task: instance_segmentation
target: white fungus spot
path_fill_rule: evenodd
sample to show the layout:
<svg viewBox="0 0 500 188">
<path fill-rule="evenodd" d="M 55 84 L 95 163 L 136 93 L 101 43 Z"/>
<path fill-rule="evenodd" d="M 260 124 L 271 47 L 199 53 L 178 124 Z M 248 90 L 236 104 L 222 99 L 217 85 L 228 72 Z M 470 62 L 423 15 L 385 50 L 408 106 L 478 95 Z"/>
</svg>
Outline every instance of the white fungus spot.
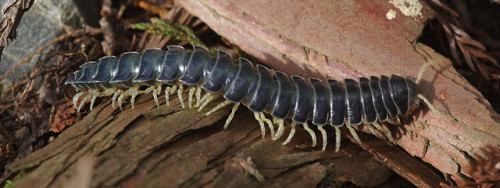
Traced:
<svg viewBox="0 0 500 188">
<path fill-rule="evenodd" d="M 420 15 L 421 16 L 422 16 L 421 9 L 423 8 L 422 4 L 420 4 L 418 0 L 391 0 L 388 2 L 392 4 L 401 11 L 405 16 L 409 16 L 414 18 Z"/>
<path fill-rule="evenodd" d="M 396 17 L 396 13 L 397 13 L 395 10 L 391 9 L 387 12 L 386 17 L 387 19 L 391 20 L 395 18 Z"/>
</svg>

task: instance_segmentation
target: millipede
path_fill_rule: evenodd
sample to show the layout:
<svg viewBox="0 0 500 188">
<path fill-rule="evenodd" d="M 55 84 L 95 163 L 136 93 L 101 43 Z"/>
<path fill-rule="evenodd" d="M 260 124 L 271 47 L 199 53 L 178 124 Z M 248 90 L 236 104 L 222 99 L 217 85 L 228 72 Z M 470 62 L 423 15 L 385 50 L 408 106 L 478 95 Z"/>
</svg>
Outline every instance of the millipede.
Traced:
<svg viewBox="0 0 500 188">
<path fill-rule="evenodd" d="M 112 96 L 112 107 L 117 102 L 120 110 L 125 99 L 130 97 L 131 108 L 134 108 L 135 97 L 140 94 L 152 93 L 157 106 L 161 105 L 157 99 L 164 87 L 166 105 L 169 105 L 169 96 L 177 94 L 182 108 L 186 108 L 182 91 L 188 90 L 188 108 L 196 107 L 200 111 L 209 104 L 222 96 L 225 100 L 206 113 L 208 115 L 228 105 L 234 104 L 223 128 L 227 128 L 240 104 L 242 104 L 252 111 L 260 127 L 264 139 L 267 125 L 273 140 L 279 140 L 285 131 L 284 124 L 286 119 L 291 119 L 291 129 L 283 145 L 289 143 L 296 131 L 296 126 L 301 125 L 312 138 L 312 146 L 316 147 L 316 133 L 310 128 L 309 123 L 316 126 L 322 137 L 322 151 L 327 147 L 327 133 L 323 127 L 328 124 L 335 129 L 336 152 L 340 147 L 340 128 L 345 126 L 357 142 L 361 142 L 353 126 L 364 124 L 375 135 L 374 128 L 385 134 L 385 138 L 392 138 L 388 128 L 379 124 L 379 122 L 387 122 L 391 124 L 400 124 L 400 118 L 407 116 L 423 101 L 433 110 L 432 106 L 426 98 L 419 94 L 416 87 L 421 78 L 422 68 L 416 81 L 396 75 L 365 78 L 360 76 L 359 81 L 347 78 L 343 82 L 330 79 L 324 80 L 316 78 L 305 79 L 299 76 L 289 76 L 285 73 L 273 70 L 261 65 L 255 65 L 241 56 L 235 64 L 231 55 L 219 49 L 216 55 L 211 55 L 206 47 L 194 46 L 192 50 L 187 50 L 180 46 L 169 45 L 166 52 L 157 48 L 147 49 L 143 53 L 125 52 L 118 57 L 108 56 L 82 64 L 76 72 L 66 80 L 65 84 L 70 84 L 80 91 L 73 98 L 73 103 L 78 112 L 87 100 L 91 99 L 90 108 L 91 111 L 97 97 Z M 78 104 L 79 97 L 83 97 L 82 103 Z M 272 116 L 272 120 L 265 115 Z M 275 132 L 274 125 L 278 126 Z"/>
</svg>

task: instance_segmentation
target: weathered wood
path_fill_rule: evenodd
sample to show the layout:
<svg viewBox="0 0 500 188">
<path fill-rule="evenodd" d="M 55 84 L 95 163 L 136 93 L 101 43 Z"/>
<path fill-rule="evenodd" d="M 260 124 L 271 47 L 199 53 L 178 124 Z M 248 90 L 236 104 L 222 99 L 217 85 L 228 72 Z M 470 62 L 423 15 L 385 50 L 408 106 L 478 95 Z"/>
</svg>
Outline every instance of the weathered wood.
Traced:
<svg viewBox="0 0 500 188">
<path fill-rule="evenodd" d="M 210 0 L 185 0 L 177 2 L 193 14 L 197 16 L 218 33 L 264 63 L 285 73 L 302 75 L 307 77 L 354 78 L 361 76 L 397 74 L 415 79 L 423 64 L 428 63 L 433 67 L 427 69 L 418 88 L 421 93 L 428 98 L 436 108 L 446 111 L 449 115 L 444 116 L 423 108 L 414 113 L 413 121 L 394 133 L 398 134 L 397 144 L 409 153 L 431 164 L 445 174 L 457 175 L 463 172 L 461 167 L 468 165 L 470 157 L 487 145 L 500 146 L 500 117 L 478 91 L 456 72 L 450 61 L 430 48 L 416 41 L 427 21 L 434 15 L 427 5 L 420 1 L 423 6 L 420 17 L 408 17 L 404 15 L 388 1 L 383 0 L 373 1 L 248 1 L 240 0 L 232 1 Z M 390 20 L 385 17 L 390 8 L 397 11 L 396 18 Z"/>
<path fill-rule="evenodd" d="M 197 187 L 201 186 L 214 187 L 249 187 L 264 186 L 281 187 L 289 185 L 304 187 L 313 187 L 319 185 L 340 185 L 347 181 L 363 187 L 371 187 L 383 183 L 392 175 L 391 171 L 373 159 L 370 155 L 354 145 L 344 142 L 342 151 L 334 153 L 332 143 L 325 152 L 311 148 L 309 135 L 300 128 L 291 143 L 285 146 L 281 144 L 285 138 L 273 142 L 268 135 L 262 140 L 260 129 L 251 112 L 246 109 L 241 109 L 227 130 L 221 129 L 229 110 L 223 109 L 209 116 L 205 116 L 206 110 L 199 112 L 195 109 L 181 109 L 178 99 L 172 100 L 169 108 L 164 104 L 156 108 L 151 95 L 138 97 L 135 109 L 126 108 L 123 112 L 112 108 L 109 101 L 98 106 L 84 118 L 61 133 L 52 143 L 22 159 L 9 164 L 7 168 L 11 173 L 5 177 L 12 177 L 21 172 L 25 173 L 22 178 L 14 183 L 13 187 L 58 187 L 78 185 L 87 185 L 91 187 Z M 214 107 L 216 102 L 209 106 Z"/>
</svg>

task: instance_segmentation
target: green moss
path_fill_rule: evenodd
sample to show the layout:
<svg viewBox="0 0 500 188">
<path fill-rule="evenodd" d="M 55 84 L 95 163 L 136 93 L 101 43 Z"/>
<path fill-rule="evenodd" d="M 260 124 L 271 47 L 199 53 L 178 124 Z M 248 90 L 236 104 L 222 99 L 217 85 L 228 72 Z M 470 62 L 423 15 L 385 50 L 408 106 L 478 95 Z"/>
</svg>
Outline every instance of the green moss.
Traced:
<svg viewBox="0 0 500 188">
<path fill-rule="evenodd" d="M 7 180 L 3 188 L 9 188 L 11 187 L 24 176 L 24 173 L 22 172 L 21 171 L 18 175 L 11 180 Z"/>
<path fill-rule="evenodd" d="M 154 35 L 168 36 L 177 40 L 188 42 L 194 45 L 208 48 L 201 40 L 197 38 L 193 31 L 188 27 L 184 25 L 176 23 L 172 24 L 166 23 L 165 20 L 158 18 L 151 18 L 149 23 L 141 22 L 143 23 L 137 23 L 132 25 L 132 29 L 136 29 L 143 30 L 147 31 Z M 210 48 L 210 52 L 213 56 L 216 52 Z"/>
</svg>

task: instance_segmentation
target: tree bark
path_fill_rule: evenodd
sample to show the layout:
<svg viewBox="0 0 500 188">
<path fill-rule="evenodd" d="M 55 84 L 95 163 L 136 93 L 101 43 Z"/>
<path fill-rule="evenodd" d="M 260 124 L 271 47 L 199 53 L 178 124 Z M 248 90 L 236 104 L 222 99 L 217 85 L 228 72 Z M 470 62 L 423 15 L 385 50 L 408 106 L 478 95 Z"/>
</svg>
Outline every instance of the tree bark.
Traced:
<svg viewBox="0 0 500 188">
<path fill-rule="evenodd" d="M 437 53 L 432 49 L 417 41 L 427 21 L 433 17 L 433 11 L 422 1 L 409 1 L 408 5 L 417 2 L 423 6 L 415 17 L 403 15 L 402 11 L 387 1 L 337 1 L 333 2 L 317 0 L 307 1 L 255 1 L 187 0 L 178 2 L 193 14 L 197 16 L 218 33 L 267 65 L 283 72 L 308 77 L 324 77 L 338 79 L 397 74 L 405 77 L 416 78 L 421 67 L 426 63 L 432 66 L 423 73 L 423 80 L 418 87 L 419 92 L 428 98 L 436 108 L 446 111 L 446 115 L 431 111 L 424 106 L 412 114 L 412 121 L 403 126 L 393 127 L 393 133 L 397 135 L 396 143 L 409 153 L 432 165 L 443 173 L 459 177 L 468 173 L 463 171 L 475 154 L 484 155 L 480 149 L 490 145 L 500 147 L 500 116 L 492 108 L 488 101 L 455 70 L 448 59 Z M 388 19 L 385 14 L 394 9 L 397 13 L 395 19 Z"/>
<path fill-rule="evenodd" d="M 324 151 L 310 147 L 311 141 L 309 135 L 299 128 L 291 143 L 285 146 L 281 144 L 285 138 L 273 142 L 267 133 L 266 138 L 262 139 L 260 129 L 251 112 L 246 109 L 240 109 L 228 129 L 222 130 L 225 118 L 229 112 L 229 108 L 225 108 L 209 116 L 203 115 L 218 102 L 213 103 L 200 113 L 195 109 L 182 109 L 178 99 L 170 100 L 170 107 L 165 105 L 163 100 L 161 107 L 156 107 L 151 95 L 144 95 L 139 97 L 134 109 L 128 108 L 122 111 L 112 108 L 109 101 L 105 102 L 97 107 L 84 118 L 61 133 L 52 143 L 20 160 L 15 161 L 6 167 L 11 173 L 4 177 L 3 182 L 14 177 L 20 173 L 25 173 L 21 178 L 13 183 L 13 187 L 89 187 L 198 187 L 202 186 L 213 187 L 251 187 L 262 186 L 282 187 L 290 185 L 302 187 L 312 187 L 322 185 L 340 185 L 347 181 L 363 187 L 372 187 L 384 183 L 393 173 L 387 168 L 374 160 L 372 156 L 356 146 L 344 140 L 341 152 L 334 153 L 332 145 Z M 424 186 L 438 186 L 439 176 L 431 170 L 400 150 L 389 147 L 381 141 L 369 135 L 363 135 L 362 140 L 373 140 L 379 143 L 380 147 L 400 154 L 400 159 L 412 164 L 409 169 L 417 172 L 415 185 Z"/>
</svg>

